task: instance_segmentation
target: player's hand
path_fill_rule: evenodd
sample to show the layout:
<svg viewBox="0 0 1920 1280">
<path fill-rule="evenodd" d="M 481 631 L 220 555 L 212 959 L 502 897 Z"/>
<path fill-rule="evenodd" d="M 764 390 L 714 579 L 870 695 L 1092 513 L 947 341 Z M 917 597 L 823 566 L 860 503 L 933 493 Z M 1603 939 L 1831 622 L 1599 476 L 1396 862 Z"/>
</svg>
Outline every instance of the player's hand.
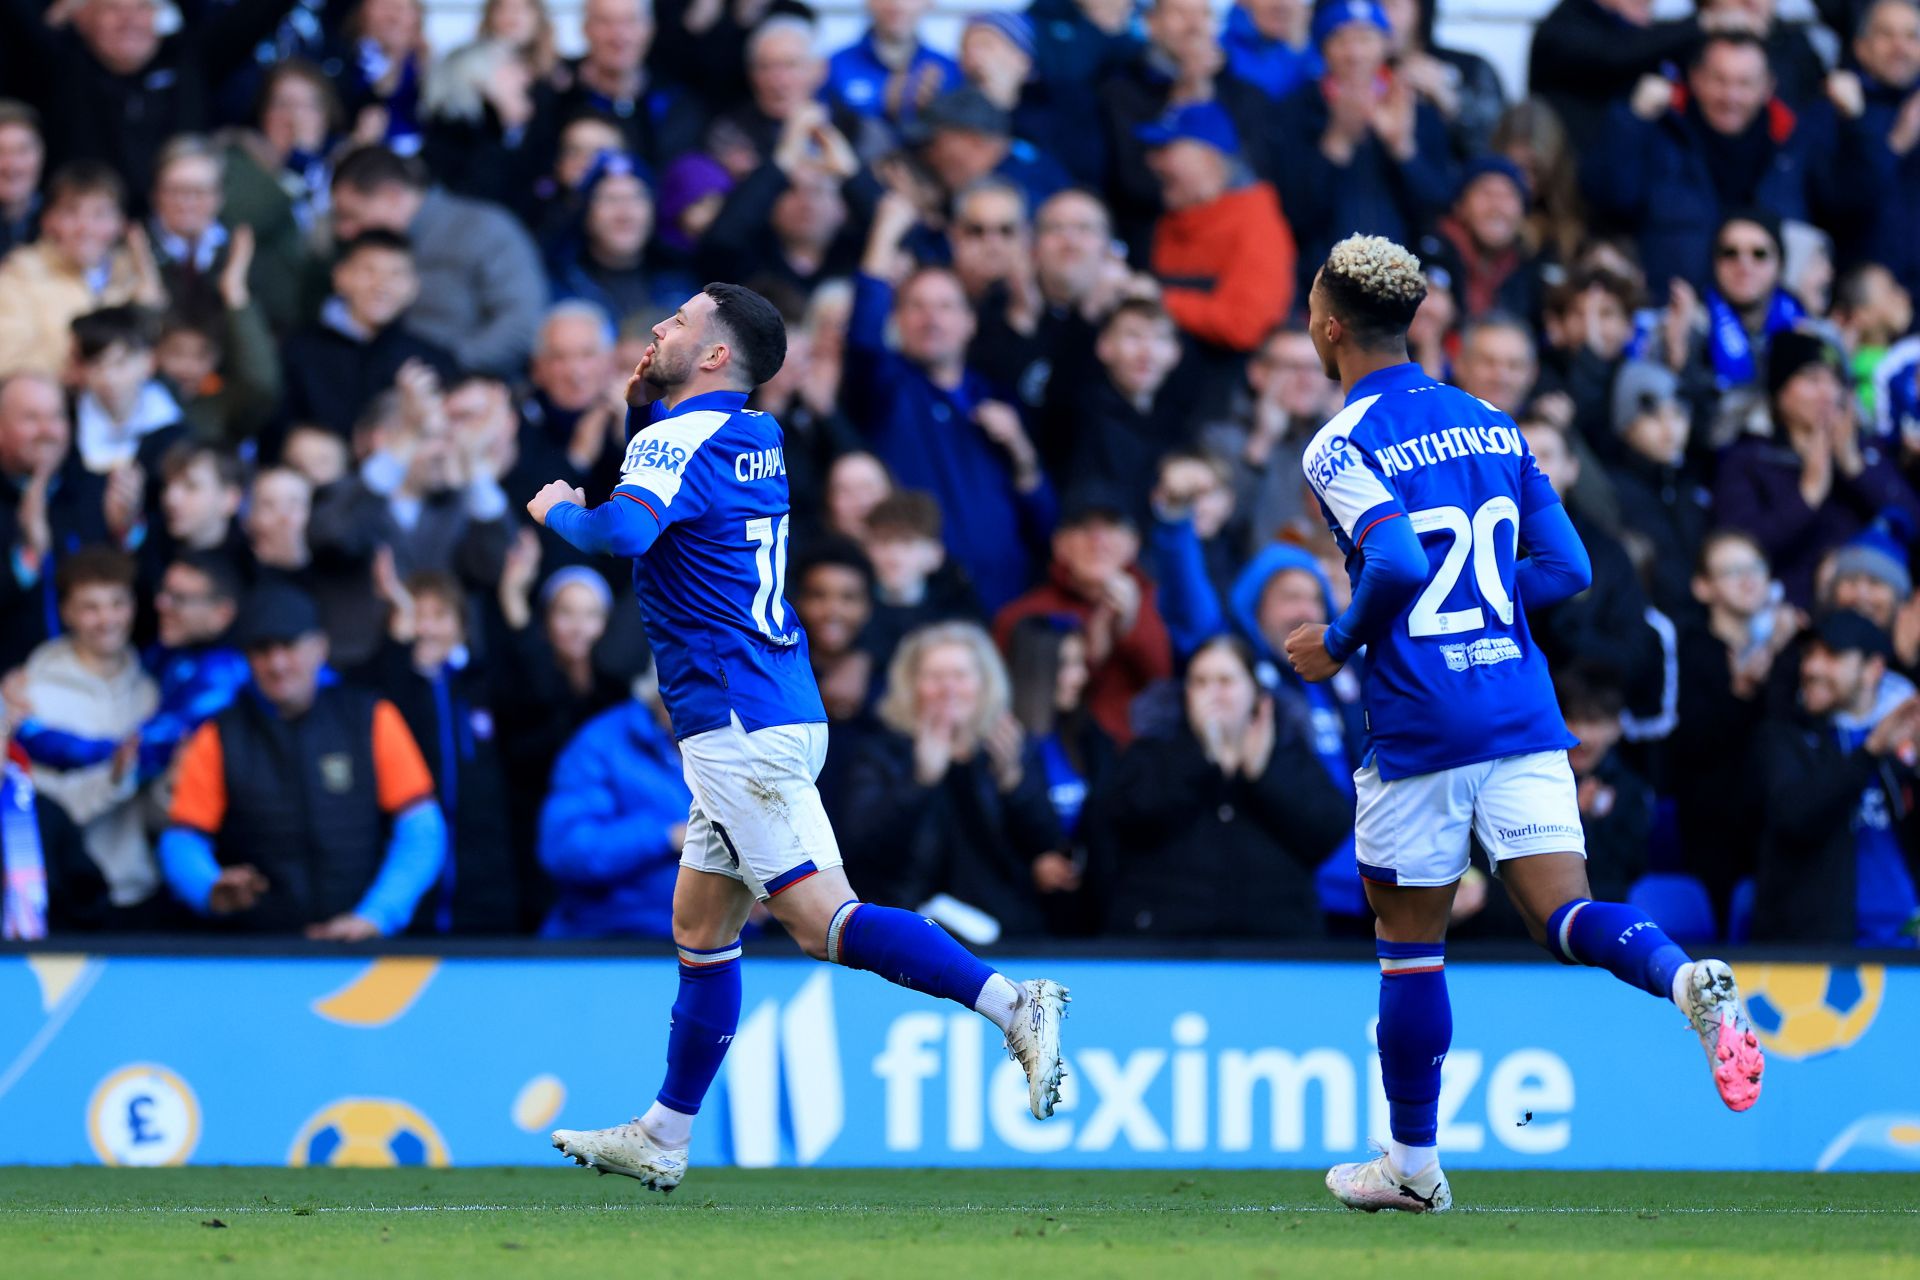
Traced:
<svg viewBox="0 0 1920 1280">
<path fill-rule="evenodd" d="M 249 863 L 224 868 L 212 887 L 209 898 L 209 908 L 216 914 L 228 914 L 250 909 L 271 886 L 263 874 Z"/>
<path fill-rule="evenodd" d="M 1328 629 L 1325 624 L 1304 623 L 1294 629 L 1285 642 L 1285 653 L 1296 672 L 1305 680 L 1316 683 L 1331 679 L 1344 665 L 1332 659 L 1325 646 L 1325 635 Z"/>
<path fill-rule="evenodd" d="M 357 914 L 345 913 L 329 920 L 310 925 L 306 928 L 306 937 L 312 940 L 343 942 L 357 942 L 370 940 L 381 936 L 378 927 L 370 920 Z"/>
<path fill-rule="evenodd" d="M 571 503 L 583 507 L 587 506 L 584 490 L 560 480 L 549 482 L 526 504 L 529 515 L 538 523 L 545 527 L 548 514 L 553 507 L 562 503 Z"/>
</svg>

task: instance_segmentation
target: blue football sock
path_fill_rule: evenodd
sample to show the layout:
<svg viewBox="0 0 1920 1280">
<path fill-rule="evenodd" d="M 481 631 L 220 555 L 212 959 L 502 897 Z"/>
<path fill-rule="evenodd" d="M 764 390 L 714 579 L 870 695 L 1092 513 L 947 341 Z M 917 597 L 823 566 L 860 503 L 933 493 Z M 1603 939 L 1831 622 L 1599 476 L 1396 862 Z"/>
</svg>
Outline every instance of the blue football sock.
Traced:
<svg viewBox="0 0 1920 1280">
<path fill-rule="evenodd" d="M 838 908 L 830 925 L 827 942 L 827 959 L 847 967 L 873 972 L 896 985 L 938 996 L 973 1008 L 995 971 L 970 953 L 934 921 L 908 911 L 852 900 Z"/>
<path fill-rule="evenodd" d="M 1395 1143 L 1412 1148 L 1435 1147 L 1442 1063 L 1451 1043 L 1452 1021 L 1444 970 L 1444 942 L 1406 943 L 1377 940 L 1376 945 L 1382 971 L 1377 1036 L 1385 1093 L 1389 1103 L 1391 1135 Z"/>
<path fill-rule="evenodd" d="M 741 1005 L 740 943 L 737 939 L 726 947 L 705 951 L 680 947 L 679 988 L 673 1008 L 668 1045 L 668 1069 L 657 1099 L 661 1105 L 689 1116 L 696 1114 L 723 1061 L 737 1029 Z"/>
<path fill-rule="evenodd" d="M 1557 909 L 1547 923 L 1548 949 L 1567 963 L 1605 968 L 1627 984 L 1637 986 L 1663 999 L 1671 999 L 1674 975 L 1692 959 L 1641 911 L 1628 905 L 1577 899 Z"/>
</svg>

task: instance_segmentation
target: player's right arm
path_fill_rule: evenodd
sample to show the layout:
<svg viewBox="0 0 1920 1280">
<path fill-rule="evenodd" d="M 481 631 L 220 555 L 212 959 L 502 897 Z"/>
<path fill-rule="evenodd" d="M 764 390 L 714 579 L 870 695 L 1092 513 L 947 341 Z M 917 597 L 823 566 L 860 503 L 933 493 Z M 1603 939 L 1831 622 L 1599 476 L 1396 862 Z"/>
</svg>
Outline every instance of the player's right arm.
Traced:
<svg viewBox="0 0 1920 1280">
<path fill-rule="evenodd" d="M 1303 457 L 1302 470 L 1333 520 L 1361 560 L 1361 572 L 1347 609 L 1327 628 L 1324 638 L 1325 653 L 1337 664 L 1344 663 L 1356 650 L 1382 637 L 1427 581 L 1429 562 L 1402 504 L 1385 485 L 1372 457 L 1352 442 L 1340 417 L 1323 428 Z"/>
</svg>

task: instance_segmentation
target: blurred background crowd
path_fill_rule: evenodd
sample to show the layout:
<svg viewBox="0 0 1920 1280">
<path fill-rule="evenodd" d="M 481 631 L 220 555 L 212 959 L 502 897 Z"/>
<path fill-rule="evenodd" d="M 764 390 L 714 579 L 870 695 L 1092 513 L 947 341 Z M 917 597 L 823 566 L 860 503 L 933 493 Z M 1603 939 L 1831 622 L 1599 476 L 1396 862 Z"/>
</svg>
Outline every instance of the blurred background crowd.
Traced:
<svg viewBox="0 0 1920 1280">
<path fill-rule="evenodd" d="M 0 0 L 0 653 L 9 759 L 0 788 L 6 938 L 85 930 L 269 932 L 348 940 L 402 934 L 664 935 L 689 801 L 622 562 L 590 562 L 525 518 L 526 499 L 557 477 L 605 498 L 626 445 L 625 383 L 655 324 L 711 278 L 752 285 L 788 317 L 788 364 L 752 401 L 783 423 L 793 516 L 784 592 L 803 621 L 833 724 L 823 789 L 854 884 L 870 899 L 923 909 L 965 938 L 1298 939 L 1371 933 L 1350 846 L 1363 658 L 1326 686 L 1304 686 L 1277 656 L 1289 630 L 1342 609 L 1349 580 L 1298 463 L 1338 400 L 1303 326 L 1306 286 L 1333 241 L 1359 230 L 1414 246 L 1431 289 L 1411 337 L 1420 364 L 1515 417 L 1592 553 L 1593 588 L 1527 620 L 1556 667 L 1597 897 L 1633 897 L 1681 938 L 1914 946 L 1920 628 L 1911 557 L 1920 529 L 1920 7 L 1915 0 L 1817 0 L 1817 21 L 1783 22 L 1769 0 L 1717 0 L 1657 21 L 1645 0 L 1560 0 L 1535 29 L 1523 98 L 1476 53 L 1437 45 L 1425 0 L 1047 0 L 965 16 L 957 44 L 928 44 L 929 0 L 869 0 L 865 34 L 836 49 L 797 0 L 584 0 L 579 48 L 562 48 L 544 0 L 487 0 L 466 42 L 430 47 L 421 0 L 177 0 L 177 22 L 151 0 Z M 1521 936 L 1518 920 L 1479 870 L 1459 892 L 1456 936 Z"/>
</svg>

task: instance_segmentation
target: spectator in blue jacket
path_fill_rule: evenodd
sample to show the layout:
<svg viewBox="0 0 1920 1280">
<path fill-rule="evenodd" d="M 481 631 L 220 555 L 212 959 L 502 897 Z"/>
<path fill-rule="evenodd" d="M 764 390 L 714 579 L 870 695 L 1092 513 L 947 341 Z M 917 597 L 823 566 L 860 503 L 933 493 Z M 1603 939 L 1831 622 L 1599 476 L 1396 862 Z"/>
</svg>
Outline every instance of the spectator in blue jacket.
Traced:
<svg viewBox="0 0 1920 1280">
<path fill-rule="evenodd" d="M 1328 71 L 1324 78 L 1303 85 L 1280 104 L 1273 132 L 1281 205 L 1297 246 L 1298 298 L 1306 298 L 1315 271 L 1336 239 L 1353 233 L 1378 234 L 1406 244 L 1448 204 L 1455 189 L 1446 124 L 1408 78 L 1391 72 L 1387 65 L 1391 30 L 1383 8 L 1372 0 L 1342 0 L 1321 7 L 1312 30 Z"/>
<path fill-rule="evenodd" d="M 1221 40 L 1228 70 L 1278 102 L 1301 85 L 1318 78 L 1325 70 L 1318 50 L 1310 39 L 1311 5 L 1304 0 L 1243 0 L 1230 8 Z"/>
<path fill-rule="evenodd" d="M 887 122 L 897 129 L 920 114 L 936 97 L 961 85 L 962 78 L 958 63 L 924 45 L 918 27 L 931 8 L 931 0 L 868 0 L 869 28 L 858 41 L 830 56 L 823 96 L 831 108 Z"/>
<path fill-rule="evenodd" d="M 1920 208 L 1920 66 L 1920 4 L 1913 0 L 1879 0 L 1869 11 L 1852 46 L 1861 74 L 1865 105 L 1861 123 L 1868 135 L 1884 145 L 1879 159 L 1887 171 L 1886 188 L 1873 210 L 1869 233 L 1862 242 L 1842 245 L 1860 250 L 1862 258 L 1887 266 L 1910 293 L 1920 295 Z"/>
<path fill-rule="evenodd" d="M 1650 74 L 1636 88 L 1630 102 L 1614 105 L 1603 142 L 1585 154 L 1582 183 L 1595 212 L 1637 235 L 1651 294 L 1662 298 L 1675 278 L 1702 290 L 1708 282 L 1714 232 L 1729 210 L 1757 206 L 1784 220 L 1825 221 L 1873 206 L 1880 184 L 1872 140 L 1863 125 L 1857 85 L 1844 76 L 1828 86 L 1837 110 L 1800 119 L 1775 98 L 1765 47 L 1751 34 L 1711 35 L 1700 47 L 1681 87 Z"/>
<path fill-rule="evenodd" d="M 691 798 L 659 692 L 657 675 L 650 670 L 635 682 L 633 698 L 589 721 L 558 758 L 539 824 L 539 859 L 555 886 L 555 902 L 540 934 L 546 937 L 671 936 L 673 891 Z"/>
<path fill-rule="evenodd" d="M 919 218 L 910 201 L 890 191 L 881 202 L 856 287 L 843 380 L 843 398 L 849 416 L 902 486 L 932 492 L 944 511 L 965 514 L 945 526 L 949 552 L 972 578 L 989 615 L 1031 585 L 1046 557 L 1057 504 L 1020 416 L 964 360 L 977 325 L 959 280 L 946 268 L 923 268 L 903 273 L 899 244 Z M 899 347 L 892 350 L 884 340 L 890 316 L 898 323 Z M 889 280 L 904 274 L 897 292 Z"/>
</svg>

